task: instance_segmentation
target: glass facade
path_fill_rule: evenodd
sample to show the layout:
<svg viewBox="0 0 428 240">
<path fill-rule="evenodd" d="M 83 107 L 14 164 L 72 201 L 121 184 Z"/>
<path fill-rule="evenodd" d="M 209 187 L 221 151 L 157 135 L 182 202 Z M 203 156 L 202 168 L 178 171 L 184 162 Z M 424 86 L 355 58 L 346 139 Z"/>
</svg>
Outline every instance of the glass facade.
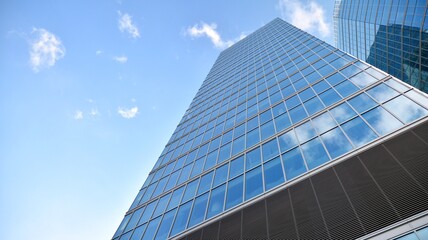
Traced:
<svg viewBox="0 0 428 240">
<path fill-rule="evenodd" d="M 399 129 L 427 118 L 428 99 L 426 95 L 408 85 L 349 55 L 279 19 L 276 19 L 221 53 L 153 168 L 113 237 L 114 240 L 142 239 L 163 239 L 175 237 L 187 230 L 198 226 L 260 197 L 319 168 Z"/>
<path fill-rule="evenodd" d="M 423 0 L 336 0 L 334 12 L 334 28 L 336 46 L 341 49 L 394 76 L 425 92 L 428 92 L 428 36 L 427 1 Z"/>
</svg>

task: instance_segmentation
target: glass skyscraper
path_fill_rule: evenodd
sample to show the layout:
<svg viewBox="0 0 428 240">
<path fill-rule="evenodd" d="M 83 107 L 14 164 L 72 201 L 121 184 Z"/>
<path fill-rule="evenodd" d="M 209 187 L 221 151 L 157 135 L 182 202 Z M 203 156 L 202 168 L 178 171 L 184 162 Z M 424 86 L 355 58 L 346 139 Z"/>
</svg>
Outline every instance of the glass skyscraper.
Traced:
<svg viewBox="0 0 428 240">
<path fill-rule="evenodd" d="M 310 239 L 344 239 L 366 236 L 389 226 L 427 217 L 428 200 L 428 97 L 418 90 L 279 19 L 275 19 L 266 25 L 221 53 L 171 137 L 113 237 L 114 240 L 181 239 Z"/>
<path fill-rule="evenodd" d="M 335 41 L 337 47 L 373 65 L 423 91 L 428 92 L 428 35 L 427 0 L 336 0 L 334 14 Z"/>
</svg>

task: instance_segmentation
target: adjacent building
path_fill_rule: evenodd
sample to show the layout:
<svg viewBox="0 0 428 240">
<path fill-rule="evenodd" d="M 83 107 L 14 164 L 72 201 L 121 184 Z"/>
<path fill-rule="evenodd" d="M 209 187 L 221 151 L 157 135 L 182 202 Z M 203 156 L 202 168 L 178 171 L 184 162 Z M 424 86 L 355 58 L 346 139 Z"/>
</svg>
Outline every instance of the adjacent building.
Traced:
<svg viewBox="0 0 428 240">
<path fill-rule="evenodd" d="M 334 28 L 336 46 L 346 52 L 373 65 L 386 72 L 425 92 L 428 92 L 428 27 L 427 8 L 428 2 L 424 0 L 336 0 L 334 14 Z"/>
<path fill-rule="evenodd" d="M 348 239 L 372 237 L 399 236 L 403 234 L 426 234 L 428 218 L 428 96 L 417 89 L 279 19 L 275 19 L 221 53 L 171 137 L 113 237 L 114 240 L 183 239 Z"/>
</svg>

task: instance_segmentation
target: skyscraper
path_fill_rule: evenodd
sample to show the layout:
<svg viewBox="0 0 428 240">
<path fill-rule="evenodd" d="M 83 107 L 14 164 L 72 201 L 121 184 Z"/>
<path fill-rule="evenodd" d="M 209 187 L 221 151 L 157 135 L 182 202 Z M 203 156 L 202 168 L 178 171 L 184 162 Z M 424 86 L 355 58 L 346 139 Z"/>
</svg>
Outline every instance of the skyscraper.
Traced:
<svg viewBox="0 0 428 240">
<path fill-rule="evenodd" d="M 428 218 L 428 133 L 428 96 L 387 74 L 347 54 L 279 19 L 275 19 L 266 25 L 221 53 L 174 132 L 113 237 L 114 240 L 143 239 L 255 239 L 259 238 L 296 239 L 322 238 L 346 239 L 382 233 L 393 224 L 399 226 L 412 222 L 413 226 L 420 226 L 414 221 Z"/>
<path fill-rule="evenodd" d="M 335 41 L 337 47 L 367 62 L 423 91 L 428 92 L 428 29 L 427 6 L 428 2 L 425 0 L 384 0 L 380 1 L 360 0 L 336 0 L 334 14 Z"/>
</svg>

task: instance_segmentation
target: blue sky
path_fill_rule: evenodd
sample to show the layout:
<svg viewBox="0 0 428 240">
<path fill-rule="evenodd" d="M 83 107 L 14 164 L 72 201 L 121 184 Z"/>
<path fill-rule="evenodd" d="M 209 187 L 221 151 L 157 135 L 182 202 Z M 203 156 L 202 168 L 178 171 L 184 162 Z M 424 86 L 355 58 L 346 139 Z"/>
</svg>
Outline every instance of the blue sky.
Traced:
<svg viewBox="0 0 428 240">
<path fill-rule="evenodd" d="M 333 1 L 274 0 L 228 1 L 139 1 L 114 0 L 106 1 L 1 1 L 0 9 L 0 239 L 64 239 L 110 239 L 157 159 L 215 60 L 221 51 L 275 18 L 280 17 L 332 44 L 332 21 Z"/>
</svg>

